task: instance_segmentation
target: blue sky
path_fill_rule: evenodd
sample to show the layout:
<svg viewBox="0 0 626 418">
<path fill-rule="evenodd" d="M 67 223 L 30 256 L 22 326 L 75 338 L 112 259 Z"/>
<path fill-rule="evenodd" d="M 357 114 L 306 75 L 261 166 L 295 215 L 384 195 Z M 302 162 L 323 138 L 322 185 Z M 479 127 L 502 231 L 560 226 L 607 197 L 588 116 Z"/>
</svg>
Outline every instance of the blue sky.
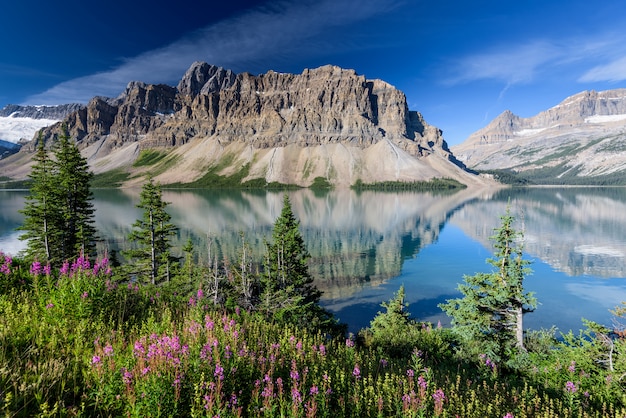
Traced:
<svg viewBox="0 0 626 418">
<path fill-rule="evenodd" d="M 353 69 L 371 79 L 381 78 L 405 92 L 411 110 L 421 111 L 427 122 L 441 128 L 449 145 L 459 143 L 507 109 L 526 118 L 555 105 L 568 96 L 584 90 L 603 90 L 626 87 L 626 2 L 615 0 L 593 2 L 577 0 L 430 0 L 347 0 L 205 1 L 113 0 L 105 2 L 31 0 L 7 2 L 0 9 L 0 108 L 7 104 L 50 104 L 85 102 L 97 94 L 116 98 L 130 80 L 175 85 L 193 61 L 204 61 L 240 72 L 257 74 L 271 70 L 298 73 L 327 63 Z"/>
</svg>

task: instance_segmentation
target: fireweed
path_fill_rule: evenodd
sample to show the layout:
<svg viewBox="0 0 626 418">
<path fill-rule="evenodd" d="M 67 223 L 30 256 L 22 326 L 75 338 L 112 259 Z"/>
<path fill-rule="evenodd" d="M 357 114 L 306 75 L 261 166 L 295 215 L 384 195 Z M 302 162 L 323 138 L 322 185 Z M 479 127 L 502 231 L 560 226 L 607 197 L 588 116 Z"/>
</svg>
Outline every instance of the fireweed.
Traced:
<svg viewBox="0 0 626 418">
<path fill-rule="evenodd" d="M 499 372 L 481 373 L 482 368 L 492 368 L 485 357 L 474 364 L 443 364 L 406 358 L 390 358 L 374 350 L 363 349 L 354 338 L 335 340 L 300 329 L 267 322 L 249 311 L 228 312 L 209 306 L 203 291 L 193 290 L 194 303 L 189 306 L 189 294 L 177 299 L 165 294 L 168 290 L 119 281 L 111 274 L 107 262 L 90 263 L 85 259 L 64 265 L 60 271 L 50 271 L 43 265 L 24 265 L 3 255 L 0 265 L 6 265 L 0 277 L 17 284 L 9 292 L 0 293 L 0 409 L 7 416 L 158 416 L 321 416 L 431 417 L 436 416 L 556 417 L 561 416 L 625 416 L 623 394 L 618 376 L 600 370 L 593 360 L 583 356 L 575 344 L 559 345 L 555 354 L 531 359 L 533 363 L 522 383 Z"/>
</svg>

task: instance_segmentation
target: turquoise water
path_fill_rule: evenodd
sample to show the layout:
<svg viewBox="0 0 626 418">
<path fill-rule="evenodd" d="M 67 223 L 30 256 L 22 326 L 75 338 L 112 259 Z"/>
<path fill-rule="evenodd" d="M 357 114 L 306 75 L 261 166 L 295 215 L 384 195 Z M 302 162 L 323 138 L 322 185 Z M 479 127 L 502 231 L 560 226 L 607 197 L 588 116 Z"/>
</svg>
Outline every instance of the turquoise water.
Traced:
<svg viewBox="0 0 626 418">
<path fill-rule="evenodd" d="M 311 268 L 319 288 L 324 291 L 322 302 L 355 332 L 369 323 L 380 307 L 404 283 L 412 316 L 444 325 L 450 322 L 436 305 L 458 295 L 457 286 L 464 276 L 491 269 L 484 261 L 491 254 L 490 237 L 508 203 L 519 222 L 517 227 L 525 230 L 525 255 L 532 263 L 533 274 L 526 279 L 526 289 L 535 292 L 540 304 L 536 311 L 524 317 L 526 327 L 537 329 L 554 325 L 563 331 L 581 328 L 581 316 L 610 326 L 611 316 L 608 311 L 626 298 L 626 190 L 621 188 L 544 188 L 495 191 L 463 191 L 453 194 L 356 192 L 345 190 L 318 194 L 308 189 L 289 192 L 294 212 L 299 219 L 306 244 L 312 255 Z M 198 263 L 211 258 L 234 258 L 242 245 L 241 234 L 257 257 L 263 252 L 263 240 L 270 237 L 273 223 L 282 208 L 282 193 L 234 191 L 182 191 L 164 190 L 173 222 L 181 228 L 174 242 L 179 248 L 191 237 L 198 254 Z M 139 190 L 95 190 L 96 227 L 105 241 L 99 245 L 99 251 L 125 248 L 130 225 L 141 215 L 137 207 Z M 0 191 L 0 250 L 17 253 L 23 245 L 14 229 L 23 221 L 18 211 L 23 205 L 25 192 Z"/>
</svg>

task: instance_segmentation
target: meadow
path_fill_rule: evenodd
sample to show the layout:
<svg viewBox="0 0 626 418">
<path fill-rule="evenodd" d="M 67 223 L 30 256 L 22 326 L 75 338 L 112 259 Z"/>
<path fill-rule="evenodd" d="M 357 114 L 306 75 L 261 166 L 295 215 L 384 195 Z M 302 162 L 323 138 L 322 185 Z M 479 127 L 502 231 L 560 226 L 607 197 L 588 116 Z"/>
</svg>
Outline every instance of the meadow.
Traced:
<svg viewBox="0 0 626 418">
<path fill-rule="evenodd" d="M 526 335 L 527 354 L 515 358 L 515 364 L 497 364 L 484 354 L 471 358 L 458 356 L 458 345 L 451 330 L 413 320 L 402 324 L 390 324 L 385 330 L 393 339 L 367 329 L 358 335 L 336 335 L 274 320 L 229 303 L 218 302 L 208 283 L 218 275 L 208 267 L 180 271 L 170 282 L 156 286 L 130 282 L 107 258 L 91 262 L 83 256 L 56 269 L 0 254 L 0 410 L 5 417 L 131 416 L 254 417 L 626 417 L 624 338 L 613 333 L 607 341 L 590 329 L 556 339 L 550 329 Z M 224 283 L 234 278 L 222 271 Z M 381 308 L 380 319 L 390 313 Z"/>
</svg>

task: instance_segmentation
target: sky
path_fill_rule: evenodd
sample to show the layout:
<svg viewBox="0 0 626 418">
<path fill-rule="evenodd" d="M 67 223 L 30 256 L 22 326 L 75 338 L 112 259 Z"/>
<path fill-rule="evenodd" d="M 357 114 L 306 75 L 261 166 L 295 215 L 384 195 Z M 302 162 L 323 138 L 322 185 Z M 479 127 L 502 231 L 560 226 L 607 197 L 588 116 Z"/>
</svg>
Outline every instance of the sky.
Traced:
<svg viewBox="0 0 626 418">
<path fill-rule="evenodd" d="M 0 6 L 0 108 L 8 104 L 39 104 L 86 103 L 94 96 L 118 97 L 130 80 L 175 85 L 193 61 L 203 61 L 239 72 L 263 73 L 269 70 L 294 73 L 328 64 L 352 69 L 370 79 L 382 79 L 406 93 L 409 109 L 421 112 L 428 123 L 441 129 L 449 145 L 458 144 L 507 109 L 522 117 L 530 117 L 561 102 L 565 98 L 585 90 L 606 90 L 626 87 L 626 2 L 615 0 L 593 2 L 578 0 L 285 0 L 281 1 L 111 0 L 105 2 L 32 0 L 6 2 Z"/>
</svg>

